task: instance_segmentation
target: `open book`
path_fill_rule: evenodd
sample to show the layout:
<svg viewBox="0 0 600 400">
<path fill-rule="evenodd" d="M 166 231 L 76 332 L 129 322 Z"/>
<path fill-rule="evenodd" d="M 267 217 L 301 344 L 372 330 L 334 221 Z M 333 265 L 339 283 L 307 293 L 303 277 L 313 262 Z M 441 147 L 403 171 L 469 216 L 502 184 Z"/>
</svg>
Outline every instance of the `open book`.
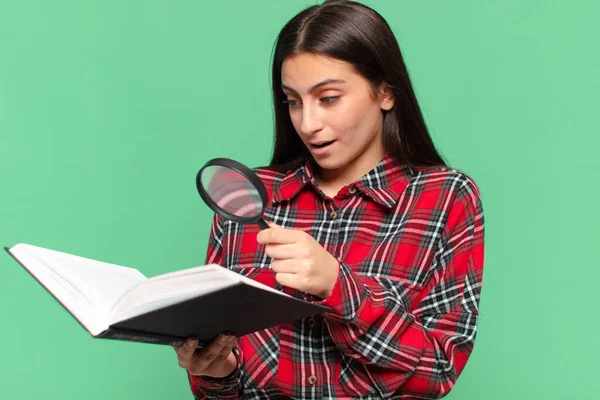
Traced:
<svg viewBox="0 0 600 400">
<path fill-rule="evenodd" d="M 188 336 L 198 337 L 201 343 L 207 343 L 223 331 L 239 336 L 327 311 L 326 307 L 294 297 L 215 264 L 186 269 L 149 278 L 135 269 L 98 261 L 27 244 L 21 243 L 5 250 L 39 282 L 93 337 L 161 344 L 181 345 Z"/>
</svg>

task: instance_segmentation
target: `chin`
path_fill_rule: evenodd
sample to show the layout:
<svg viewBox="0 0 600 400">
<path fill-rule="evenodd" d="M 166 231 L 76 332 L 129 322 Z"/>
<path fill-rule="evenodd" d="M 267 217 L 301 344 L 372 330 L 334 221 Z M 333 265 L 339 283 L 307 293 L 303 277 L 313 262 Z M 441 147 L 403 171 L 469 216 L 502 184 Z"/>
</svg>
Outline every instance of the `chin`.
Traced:
<svg viewBox="0 0 600 400">
<path fill-rule="evenodd" d="M 330 170 L 336 170 L 348 165 L 350 160 L 345 157 L 344 158 L 332 156 L 324 157 L 316 157 L 312 156 L 318 166 L 323 169 Z"/>
</svg>

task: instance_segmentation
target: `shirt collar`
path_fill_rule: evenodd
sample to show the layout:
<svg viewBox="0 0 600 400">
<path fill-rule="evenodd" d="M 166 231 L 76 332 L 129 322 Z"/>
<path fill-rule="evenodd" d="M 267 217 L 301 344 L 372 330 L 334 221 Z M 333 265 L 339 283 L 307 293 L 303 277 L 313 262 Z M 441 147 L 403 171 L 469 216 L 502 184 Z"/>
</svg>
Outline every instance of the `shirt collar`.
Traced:
<svg viewBox="0 0 600 400">
<path fill-rule="evenodd" d="M 347 191 L 352 186 L 361 191 L 374 201 L 388 208 L 393 208 L 396 204 L 400 196 L 408 184 L 414 172 L 410 166 L 406 165 L 399 165 L 390 154 L 386 154 L 382 160 L 371 170 L 366 174 L 354 182 L 341 189 L 340 193 Z M 313 169 L 310 160 L 295 169 L 289 171 L 285 174 L 277 187 L 274 187 L 272 198 L 272 203 L 277 203 L 292 199 L 307 185 L 311 185 L 316 188 L 319 188 L 314 177 Z"/>
</svg>

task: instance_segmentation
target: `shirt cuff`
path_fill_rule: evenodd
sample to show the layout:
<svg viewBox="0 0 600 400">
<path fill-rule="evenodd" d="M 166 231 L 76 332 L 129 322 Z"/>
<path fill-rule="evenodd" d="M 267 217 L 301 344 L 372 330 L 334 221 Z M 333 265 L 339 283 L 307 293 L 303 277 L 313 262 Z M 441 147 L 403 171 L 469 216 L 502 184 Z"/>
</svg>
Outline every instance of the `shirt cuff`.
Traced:
<svg viewBox="0 0 600 400">
<path fill-rule="evenodd" d="M 232 349 L 232 350 L 236 358 L 237 364 L 236 368 L 228 375 L 224 377 L 199 376 L 188 373 L 190 379 L 192 383 L 202 388 L 209 389 L 215 388 L 215 389 L 227 391 L 236 388 L 239 384 L 241 372 L 242 358 L 237 346 Z"/>
<path fill-rule="evenodd" d="M 359 307 L 366 293 L 364 282 L 342 261 L 337 257 L 339 268 L 338 278 L 330 294 L 327 298 L 323 299 L 310 295 L 306 300 L 331 308 L 323 314 L 323 316 L 344 322 L 352 322 L 355 318 Z"/>
</svg>

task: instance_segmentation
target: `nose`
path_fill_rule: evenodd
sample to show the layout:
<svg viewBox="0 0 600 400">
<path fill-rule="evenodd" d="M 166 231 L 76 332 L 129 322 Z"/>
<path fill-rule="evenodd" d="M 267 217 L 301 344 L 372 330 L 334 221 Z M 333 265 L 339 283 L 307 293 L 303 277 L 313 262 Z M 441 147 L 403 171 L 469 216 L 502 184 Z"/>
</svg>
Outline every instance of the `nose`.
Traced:
<svg viewBox="0 0 600 400">
<path fill-rule="evenodd" d="M 304 135 L 310 135 L 322 129 L 322 123 L 316 107 L 309 105 L 303 105 L 302 113 L 301 130 Z"/>
</svg>

